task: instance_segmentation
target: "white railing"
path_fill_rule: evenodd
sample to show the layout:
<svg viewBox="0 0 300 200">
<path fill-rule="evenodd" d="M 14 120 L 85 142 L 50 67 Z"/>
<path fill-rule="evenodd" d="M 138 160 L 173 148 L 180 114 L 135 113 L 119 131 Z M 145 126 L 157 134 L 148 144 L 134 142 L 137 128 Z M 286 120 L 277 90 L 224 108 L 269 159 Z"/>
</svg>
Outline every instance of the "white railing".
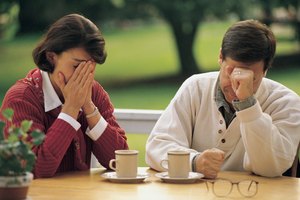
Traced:
<svg viewBox="0 0 300 200">
<path fill-rule="evenodd" d="M 118 123 L 125 131 L 127 133 L 149 134 L 153 128 L 156 122 L 162 113 L 162 110 L 152 110 L 130 109 L 115 109 L 115 110 L 114 114 L 116 118 Z M 91 162 L 91 167 L 97 167 L 100 165 L 99 164 L 97 160 L 93 154 L 92 153 Z"/>
<path fill-rule="evenodd" d="M 119 125 L 124 129 L 126 133 L 150 133 L 159 117 L 161 116 L 162 110 L 150 110 L 130 109 L 115 109 L 115 110 L 114 114 L 116 118 Z"/>
</svg>

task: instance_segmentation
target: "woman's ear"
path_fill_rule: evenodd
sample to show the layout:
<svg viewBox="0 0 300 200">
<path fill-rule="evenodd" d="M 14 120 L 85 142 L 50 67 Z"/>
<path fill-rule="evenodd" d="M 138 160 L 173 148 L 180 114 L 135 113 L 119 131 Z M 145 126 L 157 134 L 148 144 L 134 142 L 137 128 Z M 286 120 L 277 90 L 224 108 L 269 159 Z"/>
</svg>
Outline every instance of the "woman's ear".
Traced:
<svg viewBox="0 0 300 200">
<path fill-rule="evenodd" d="M 46 52 L 46 57 L 49 63 L 51 63 L 54 67 L 56 62 L 57 56 L 57 54 L 53 52 Z"/>
</svg>

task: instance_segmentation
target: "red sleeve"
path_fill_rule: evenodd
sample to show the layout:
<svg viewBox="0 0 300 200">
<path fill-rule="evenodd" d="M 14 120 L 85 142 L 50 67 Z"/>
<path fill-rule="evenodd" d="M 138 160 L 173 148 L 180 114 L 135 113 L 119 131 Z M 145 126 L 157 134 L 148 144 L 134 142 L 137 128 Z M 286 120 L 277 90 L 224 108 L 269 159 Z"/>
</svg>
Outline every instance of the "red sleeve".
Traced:
<svg viewBox="0 0 300 200">
<path fill-rule="evenodd" d="M 73 139 L 76 134 L 76 130 L 68 123 L 60 119 L 56 119 L 55 121 L 48 130 L 46 134 L 46 137 L 43 143 L 39 146 L 33 149 L 37 157 L 36 164 L 35 162 L 34 172 L 35 178 L 44 177 L 50 177 L 54 176 Z"/>
<path fill-rule="evenodd" d="M 34 121 L 33 122 L 32 130 L 38 129 L 45 133 L 46 137 L 41 145 L 37 147 L 33 147 L 33 150 L 36 155 L 36 162 L 33 171 L 35 178 L 42 177 L 49 177 L 53 176 L 56 172 L 71 142 L 76 134 L 76 130 L 70 125 L 66 122 L 60 119 L 55 119 L 51 126 L 49 116 L 44 112 L 43 101 L 43 97 L 32 91 L 32 89 L 23 87 L 19 89 L 20 88 L 15 87 L 6 94 L 1 109 L 2 111 L 6 108 L 11 108 L 14 110 L 13 123 L 18 125 L 25 119 Z M 8 123 L 6 129 L 9 125 Z"/>
<path fill-rule="evenodd" d="M 96 157 L 101 165 L 109 169 L 109 161 L 115 157 L 114 151 L 120 149 L 128 149 L 127 139 L 124 131 L 118 124 L 113 114 L 114 110 L 113 106 L 106 91 L 97 83 L 95 83 L 93 89 L 93 101 L 98 108 L 102 116 L 108 123 L 107 127 L 97 141 L 94 142 L 93 147 L 93 152 Z"/>
</svg>

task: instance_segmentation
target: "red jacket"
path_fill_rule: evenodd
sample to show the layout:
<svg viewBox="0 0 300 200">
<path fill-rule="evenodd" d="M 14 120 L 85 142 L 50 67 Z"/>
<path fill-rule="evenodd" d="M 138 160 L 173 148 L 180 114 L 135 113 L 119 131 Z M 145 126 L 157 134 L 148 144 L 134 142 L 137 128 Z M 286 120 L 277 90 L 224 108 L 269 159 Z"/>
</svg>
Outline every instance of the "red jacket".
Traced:
<svg viewBox="0 0 300 200">
<path fill-rule="evenodd" d="M 76 170 L 86 170 L 90 168 L 91 153 L 92 151 L 102 166 L 108 168 L 109 161 L 114 158 L 114 151 L 120 149 L 128 149 L 127 140 L 124 130 L 119 127 L 113 114 L 114 109 L 106 92 L 96 81 L 94 81 L 92 90 L 92 99 L 94 103 L 98 108 L 102 116 L 108 123 L 106 129 L 96 142 L 94 141 L 85 134 L 88 125 L 84 114 L 80 112 L 77 120 L 81 125 L 80 129 L 77 131 L 68 123 L 61 119 L 56 119 L 62 109 L 60 107 L 45 113 L 44 108 L 44 99 L 42 87 L 42 77 L 39 69 L 34 69 L 28 73 L 27 77 L 18 81 L 7 91 L 2 104 L 1 111 L 8 107 L 14 109 L 13 123 L 19 124 L 25 119 L 33 121 L 32 129 L 39 129 L 45 133 L 46 137 L 43 143 L 39 146 L 33 148 L 37 158 L 33 172 L 36 178 L 41 177 L 50 177 L 55 175 L 55 173 Z"/>
</svg>

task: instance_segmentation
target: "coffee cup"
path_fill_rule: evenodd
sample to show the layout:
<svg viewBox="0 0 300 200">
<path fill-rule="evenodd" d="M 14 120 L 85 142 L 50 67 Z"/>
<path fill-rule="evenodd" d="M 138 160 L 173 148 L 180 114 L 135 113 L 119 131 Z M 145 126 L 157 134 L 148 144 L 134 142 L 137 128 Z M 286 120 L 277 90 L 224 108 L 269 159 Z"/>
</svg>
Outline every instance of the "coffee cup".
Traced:
<svg viewBox="0 0 300 200">
<path fill-rule="evenodd" d="M 170 178 L 188 178 L 190 170 L 190 152 L 185 151 L 181 150 L 173 150 L 175 151 L 170 151 L 167 153 L 168 157 L 168 159 L 166 159 L 162 160 L 160 164 L 164 169 L 168 171 L 168 174 Z"/>
<path fill-rule="evenodd" d="M 115 153 L 115 159 L 110 160 L 109 165 L 109 167 L 115 171 L 116 171 L 116 176 L 119 178 L 134 178 L 137 176 L 138 160 L 138 151 L 136 150 L 116 150 Z"/>
</svg>

